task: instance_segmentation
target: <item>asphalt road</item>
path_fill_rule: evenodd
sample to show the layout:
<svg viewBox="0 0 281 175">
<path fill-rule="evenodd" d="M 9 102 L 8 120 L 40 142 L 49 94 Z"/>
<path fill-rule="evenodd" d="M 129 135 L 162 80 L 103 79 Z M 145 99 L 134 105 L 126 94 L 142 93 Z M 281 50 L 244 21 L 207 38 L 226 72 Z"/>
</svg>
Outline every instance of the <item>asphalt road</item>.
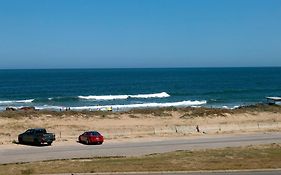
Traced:
<svg viewBox="0 0 281 175">
<path fill-rule="evenodd" d="M 150 154 L 167 152 L 179 150 L 185 150 L 211 148 L 217 148 L 238 146 L 242 146 L 254 144 L 281 143 L 281 132 L 276 132 L 274 133 L 265 133 L 241 135 L 229 136 L 216 136 L 208 137 L 204 136 L 195 138 L 184 138 L 172 139 L 160 141 L 140 142 L 108 143 L 105 141 L 103 145 L 85 145 L 78 143 L 69 144 L 65 145 L 39 146 L 17 145 L 13 148 L 0 147 L 0 164 L 22 162 L 26 162 L 46 160 L 62 159 L 77 158 L 98 157 L 103 156 L 134 156 Z"/>
</svg>

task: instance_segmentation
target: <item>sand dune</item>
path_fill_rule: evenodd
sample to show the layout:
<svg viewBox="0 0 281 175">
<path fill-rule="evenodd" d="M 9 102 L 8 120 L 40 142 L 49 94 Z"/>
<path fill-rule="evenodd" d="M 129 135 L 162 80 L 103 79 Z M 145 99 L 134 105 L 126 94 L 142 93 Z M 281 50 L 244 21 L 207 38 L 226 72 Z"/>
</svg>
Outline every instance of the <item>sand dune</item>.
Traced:
<svg viewBox="0 0 281 175">
<path fill-rule="evenodd" d="M 0 113 L 0 144 L 5 145 L 10 144 L 17 139 L 17 135 L 29 128 L 40 127 L 44 127 L 50 132 L 54 132 L 57 138 L 56 142 L 60 142 L 64 143 L 76 141 L 79 134 L 87 130 L 98 130 L 105 136 L 106 140 L 117 141 L 121 139 L 151 138 L 162 137 L 177 137 L 190 135 L 190 136 L 203 134 L 207 135 L 231 133 L 259 132 L 270 131 L 281 131 L 281 106 L 255 106 L 232 110 L 200 108 L 168 109 L 141 110 L 118 113 L 104 112 L 91 112 L 87 111 L 77 112 L 72 111 L 62 112 L 40 111 L 23 112 L 5 111 Z"/>
</svg>

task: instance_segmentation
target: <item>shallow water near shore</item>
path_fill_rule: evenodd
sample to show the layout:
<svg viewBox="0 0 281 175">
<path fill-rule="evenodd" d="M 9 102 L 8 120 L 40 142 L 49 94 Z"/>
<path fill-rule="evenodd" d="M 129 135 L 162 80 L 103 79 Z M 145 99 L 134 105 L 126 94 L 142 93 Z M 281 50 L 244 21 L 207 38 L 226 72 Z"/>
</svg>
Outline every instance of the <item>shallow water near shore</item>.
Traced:
<svg viewBox="0 0 281 175">
<path fill-rule="evenodd" d="M 0 70 L 0 110 L 4 110 L 8 106 L 16 107 L 29 106 L 34 106 L 38 109 L 49 109 L 58 110 L 68 108 L 75 110 L 99 110 L 111 108 L 114 110 L 124 110 L 134 108 L 147 108 L 168 107 L 172 106 L 179 107 L 194 106 L 217 107 L 231 108 L 240 106 L 265 102 L 265 96 L 281 96 L 281 68 L 272 68 L 187 68 L 153 69 L 70 69 L 36 70 Z"/>
</svg>

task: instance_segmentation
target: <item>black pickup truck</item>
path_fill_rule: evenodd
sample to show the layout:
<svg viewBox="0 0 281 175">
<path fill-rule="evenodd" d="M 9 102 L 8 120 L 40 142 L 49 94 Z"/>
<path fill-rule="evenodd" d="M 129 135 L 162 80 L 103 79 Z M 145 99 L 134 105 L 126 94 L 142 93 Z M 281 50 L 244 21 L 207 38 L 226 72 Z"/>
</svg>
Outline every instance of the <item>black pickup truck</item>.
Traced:
<svg viewBox="0 0 281 175">
<path fill-rule="evenodd" d="M 25 143 L 39 145 L 46 143 L 50 146 L 55 139 L 55 134 L 51 133 L 47 133 L 46 129 L 42 128 L 35 128 L 33 129 L 29 129 L 27 130 L 23 133 L 18 135 L 18 141 L 20 144 Z"/>
</svg>

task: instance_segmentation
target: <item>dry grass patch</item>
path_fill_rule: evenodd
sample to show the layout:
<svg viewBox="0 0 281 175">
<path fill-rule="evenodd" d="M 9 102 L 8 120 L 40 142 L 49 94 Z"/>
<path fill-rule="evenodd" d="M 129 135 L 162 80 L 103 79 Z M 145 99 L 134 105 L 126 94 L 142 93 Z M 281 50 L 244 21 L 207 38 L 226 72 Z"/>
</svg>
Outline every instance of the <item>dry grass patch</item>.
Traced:
<svg viewBox="0 0 281 175">
<path fill-rule="evenodd" d="M 154 154 L 138 157 L 99 157 L 86 159 L 59 160 L 17 164 L 12 164 L 0 165 L 0 174 L 11 174 L 15 175 L 26 174 L 55 173 L 80 173 L 107 172 L 121 172 L 144 171 L 178 171 L 201 170 L 218 170 L 241 169 L 251 169 L 274 168 L 281 168 L 281 144 L 269 144 L 271 145 L 253 146 L 232 148 L 216 149 L 211 149 L 195 151 L 178 151 L 161 154 Z"/>
<path fill-rule="evenodd" d="M 89 111 L 85 110 L 81 111 L 52 111 L 48 110 L 34 111 L 6 111 L 0 112 L 0 118 L 12 118 L 16 119 L 23 118 L 34 118 L 42 116 L 54 117 L 59 118 L 63 118 L 69 116 L 73 116 L 87 118 L 118 118 L 122 115 L 126 114 L 131 115 L 141 114 L 143 117 L 148 116 L 168 117 L 172 116 L 171 112 L 176 112 L 183 113 L 183 118 L 188 118 L 191 116 L 195 117 L 218 116 L 226 116 L 226 114 L 234 114 L 249 113 L 254 114 L 260 112 L 264 112 L 281 113 L 281 105 L 276 105 L 258 104 L 256 105 L 247 106 L 234 109 L 210 108 L 203 107 L 199 108 L 188 107 L 182 108 L 169 107 L 165 108 L 160 108 L 138 109 L 133 109 L 129 111 L 120 112 L 100 111 Z"/>
</svg>

